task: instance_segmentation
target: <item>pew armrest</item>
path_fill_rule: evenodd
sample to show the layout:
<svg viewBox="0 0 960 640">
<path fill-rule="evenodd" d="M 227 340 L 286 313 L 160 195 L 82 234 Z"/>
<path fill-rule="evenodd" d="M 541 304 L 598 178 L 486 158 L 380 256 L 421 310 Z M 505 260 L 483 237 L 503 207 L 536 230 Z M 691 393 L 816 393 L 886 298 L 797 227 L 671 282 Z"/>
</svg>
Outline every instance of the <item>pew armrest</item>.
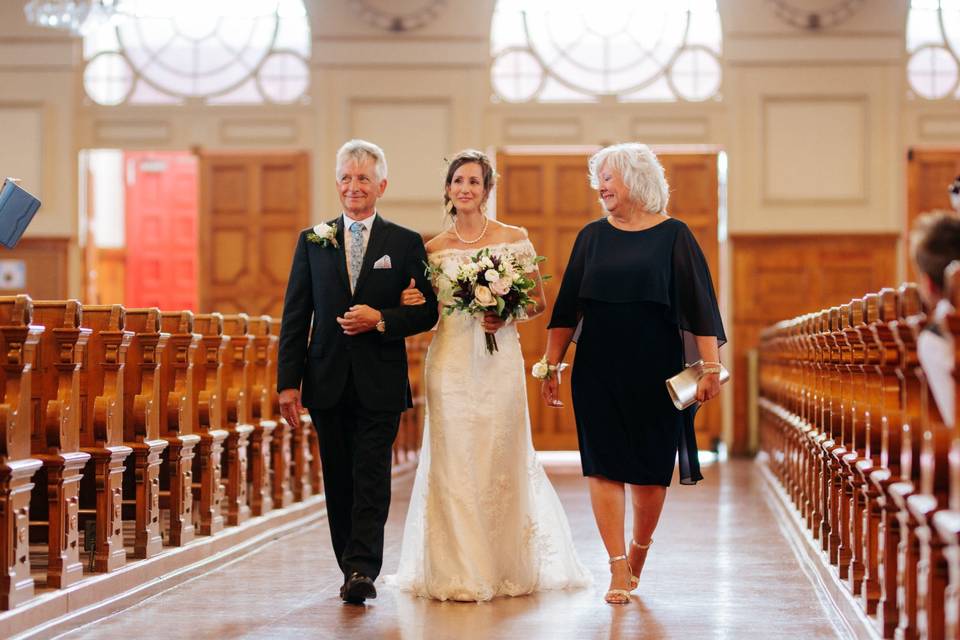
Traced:
<svg viewBox="0 0 960 640">
<path fill-rule="evenodd" d="M 932 524 L 941 538 L 946 544 L 953 545 L 960 545 L 960 512 L 951 510 L 943 510 L 933 514 L 932 520 Z"/>
</svg>

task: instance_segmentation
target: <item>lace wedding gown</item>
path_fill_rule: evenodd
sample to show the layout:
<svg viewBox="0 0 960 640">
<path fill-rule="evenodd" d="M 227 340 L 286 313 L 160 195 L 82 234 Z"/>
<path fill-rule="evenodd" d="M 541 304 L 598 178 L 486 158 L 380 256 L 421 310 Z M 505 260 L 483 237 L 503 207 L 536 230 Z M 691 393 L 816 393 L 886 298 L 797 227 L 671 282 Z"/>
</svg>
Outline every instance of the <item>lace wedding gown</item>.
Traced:
<svg viewBox="0 0 960 640">
<path fill-rule="evenodd" d="M 590 575 L 576 556 L 568 523 L 558 497 L 537 458 L 532 445 L 523 360 L 515 324 L 504 326 L 496 334 L 499 351 L 491 355 L 486 351 L 484 335 L 477 318 L 458 312 L 442 317 L 425 359 L 426 409 L 423 444 L 404 531 L 398 574 L 390 580 L 402 589 L 439 600 L 484 601 L 499 596 L 517 596 L 539 590 L 581 587 L 590 583 Z M 449 273 L 480 248 L 442 250 L 429 255 L 429 261 Z M 512 251 L 529 263 L 536 254 L 529 240 L 491 245 L 495 251 Z M 438 294 L 441 302 L 451 300 L 450 284 L 441 279 Z"/>
</svg>

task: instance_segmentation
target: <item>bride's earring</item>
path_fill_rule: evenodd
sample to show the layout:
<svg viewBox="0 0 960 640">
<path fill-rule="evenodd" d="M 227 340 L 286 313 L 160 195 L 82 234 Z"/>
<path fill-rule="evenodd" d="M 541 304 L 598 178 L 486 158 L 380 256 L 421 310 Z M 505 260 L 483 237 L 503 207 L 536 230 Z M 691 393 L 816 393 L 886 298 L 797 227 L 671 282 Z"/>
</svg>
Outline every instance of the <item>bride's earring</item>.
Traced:
<svg viewBox="0 0 960 640">
<path fill-rule="evenodd" d="M 480 211 L 482 215 L 486 215 L 487 211 L 487 205 L 486 201 L 485 201 L 481 203 L 480 207 Z"/>
<path fill-rule="evenodd" d="M 452 200 L 447 199 L 445 206 L 445 213 L 449 215 L 454 215 L 454 206 Z"/>
</svg>

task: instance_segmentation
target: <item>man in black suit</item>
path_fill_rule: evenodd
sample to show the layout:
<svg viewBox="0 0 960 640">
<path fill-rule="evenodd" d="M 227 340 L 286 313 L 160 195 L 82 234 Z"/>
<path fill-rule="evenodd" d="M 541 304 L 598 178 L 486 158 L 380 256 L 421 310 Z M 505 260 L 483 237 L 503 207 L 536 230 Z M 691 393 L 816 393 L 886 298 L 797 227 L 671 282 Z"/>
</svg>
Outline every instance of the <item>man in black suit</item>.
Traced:
<svg viewBox="0 0 960 640">
<path fill-rule="evenodd" d="M 351 140 L 338 150 L 336 176 L 343 213 L 338 218 L 300 232 L 284 302 L 278 359 L 278 387 L 282 415 L 291 425 L 299 425 L 301 408 L 306 405 L 319 436 L 327 511 L 333 546 L 344 577 L 340 598 L 355 605 L 377 595 L 373 584 L 382 566 L 383 530 L 390 504 L 392 445 L 397 433 L 400 414 L 411 405 L 404 338 L 430 329 L 438 320 L 437 298 L 424 272 L 425 250 L 420 234 L 385 220 L 376 210 L 376 202 L 387 187 L 387 165 L 381 148 L 362 140 Z M 427 299 L 426 305 L 400 306 L 401 291 L 415 285 Z"/>
</svg>

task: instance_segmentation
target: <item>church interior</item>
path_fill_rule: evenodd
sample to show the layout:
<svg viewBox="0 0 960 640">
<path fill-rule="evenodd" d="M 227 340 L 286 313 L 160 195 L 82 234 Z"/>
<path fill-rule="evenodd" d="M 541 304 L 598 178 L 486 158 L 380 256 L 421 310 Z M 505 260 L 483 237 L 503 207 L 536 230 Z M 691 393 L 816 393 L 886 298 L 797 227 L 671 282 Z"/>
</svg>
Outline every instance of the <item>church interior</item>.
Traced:
<svg viewBox="0 0 960 640">
<path fill-rule="evenodd" d="M 0 636 L 29 638 L 172 637 L 233 638 L 960 638 L 960 429 L 935 400 L 917 355 L 920 336 L 932 328 L 942 337 L 952 366 L 960 349 L 960 267 L 943 273 L 948 312 L 936 315 L 911 257 L 910 230 L 924 213 L 960 211 L 960 1 L 939 0 L 2 0 L 0 9 L 0 174 L 42 202 L 19 241 L 0 254 L 0 498 Z M 591 587 L 473 603 L 431 601 L 379 584 L 380 596 L 363 607 L 344 606 L 337 594 L 340 573 L 328 537 L 319 437 L 308 420 L 296 428 L 281 418 L 276 386 L 281 312 L 298 233 L 341 214 L 335 177 L 337 149 L 352 138 L 374 141 L 386 152 L 390 178 L 376 212 L 430 240 L 451 224 L 443 206 L 445 163 L 461 149 L 478 148 L 492 158 L 498 178 L 485 215 L 525 229 L 544 262 L 546 305 L 555 299 L 577 232 L 605 214 L 588 178 L 587 159 L 607 144 L 641 141 L 657 154 L 670 186 L 669 212 L 692 230 L 710 268 L 728 340 L 719 355 L 731 378 L 696 415 L 696 438 L 705 480 L 695 487 L 672 485 L 639 587 L 624 607 L 602 601 L 610 575 L 579 461 L 577 430 L 569 384 L 561 389 L 563 408 L 545 407 L 536 379 L 526 381 L 532 440 L 567 513 L 578 553 L 594 577 Z M 385 532 L 384 573 L 395 572 L 425 422 L 423 363 L 433 335 L 428 331 L 405 340 L 413 407 L 402 414 L 393 452 L 393 496 Z M 526 371 L 546 352 L 548 313 L 518 328 Z"/>
</svg>

